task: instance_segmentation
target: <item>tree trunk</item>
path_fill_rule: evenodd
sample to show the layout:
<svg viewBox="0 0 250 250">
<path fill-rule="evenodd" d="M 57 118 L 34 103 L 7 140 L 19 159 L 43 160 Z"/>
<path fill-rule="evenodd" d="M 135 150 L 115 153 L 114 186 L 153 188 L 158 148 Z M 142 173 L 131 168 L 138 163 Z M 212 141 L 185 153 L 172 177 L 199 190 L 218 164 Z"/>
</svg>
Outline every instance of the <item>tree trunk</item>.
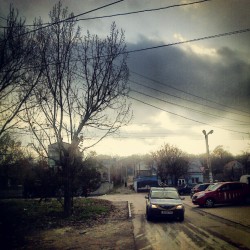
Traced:
<svg viewBox="0 0 250 250">
<path fill-rule="evenodd" d="M 71 186 L 70 169 L 70 162 L 69 157 L 66 157 L 66 162 L 64 172 L 64 213 L 66 217 L 67 217 L 71 216 L 72 212 L 72 195 Z"/>
</svg>

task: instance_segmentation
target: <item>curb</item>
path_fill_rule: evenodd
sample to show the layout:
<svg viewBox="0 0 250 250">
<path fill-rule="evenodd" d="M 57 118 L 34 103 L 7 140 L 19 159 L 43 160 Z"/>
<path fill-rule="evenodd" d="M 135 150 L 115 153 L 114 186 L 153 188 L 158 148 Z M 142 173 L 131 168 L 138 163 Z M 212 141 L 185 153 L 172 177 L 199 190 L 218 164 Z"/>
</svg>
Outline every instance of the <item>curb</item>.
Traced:
<svg viewBox="0 0 250 250">
<path fill-rule="evenodd" d="M 127 200 L 128 205 L 128 209 L 129 217 L 130 219 L 132 217 L 131 208 L 131 202 L 130 204 Z"/>
</svg>

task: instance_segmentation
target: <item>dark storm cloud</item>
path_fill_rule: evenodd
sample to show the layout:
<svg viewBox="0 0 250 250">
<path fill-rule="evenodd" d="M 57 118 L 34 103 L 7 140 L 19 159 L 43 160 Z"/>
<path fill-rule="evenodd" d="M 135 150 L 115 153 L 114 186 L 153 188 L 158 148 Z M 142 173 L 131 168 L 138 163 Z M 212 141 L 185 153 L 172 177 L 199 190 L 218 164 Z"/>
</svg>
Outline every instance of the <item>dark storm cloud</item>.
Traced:
<svg viewBox="0 0 250 250">
<path fill-rule="evenodd" d="M 223 47 L 215 51 L 215 55 L 213 56 L 198 54 L 189 49 L 185 50 L 180 46 L 172 46 L 170 47 L 162 48 L 139 52 L 130 54 L 129 65 L 131 71 L 131 80 L 135 77 L 133 71 L 149 77 L 166 84 L 182 90 L 189 93 L 227 105 L 244 108 L 245 110 L 249 110 L 250 106 L 249 98 L 250 94 L 249 86 L 250 72 L 249 70 L 250 66 L 241 56 L 239 52 L 226 47 Z M 129 50 L 133 50 L 143 48 L 164 44 L 164 42 L 154 42 L 142 36 L 139 43 L 128 45 Z M 151 82 L 141 78 L 141 82 L 146 82 L 148 86 L 153 87 L 157 85 L 159 87 L 155 82 Z M 169 91 L 174 91 L 170 89 Z"/>
<path fill-rule="evenodd" d="M 205 34 L 221 33 L 224 32 L 238 30 L 248 28 L 250 28 L 250 17 L 249 13 L 250 9 L 250 0 L 222 0 L 218 1 L 210 1 L 205 4 L 200 4 L 195 13 L 192 8 L 186 8 L 185 10 L 186 14 L 191 16 L 196 28 L 201 27 L 200 32 L 201 33 L 203 28 L 204 35 Z M 228 39 L 227 44 L 231 42 L 237 45 L 239 49 L 245 50 L 249 52 L 250 33 L 248 33 Z"/>
<path fill-rule="evenodd" d="M 222 29 L 229 28 L 248 27 L 249 25 L 250 19 L 249 15 L 250 5 L 250 1 L 248 0 L 224 0 L 220 1 L 210 1 L 209 4 L 205 5 L 201 5 L 200 11 L 200 15 L 206 15 L 209 10 L 210 22 L 214 21 L 213 22 L 215 28 L 216 27 L 220 30 Z M 209 21 L 208 24 L 209 26 Z"/>
<path fill-rule="evenodd" d="M 53 0 L 49 2 L 41 0 L 22 0 L 18 1 L 12 0 L 0 0 L 1 7 L 0 10 L 0 16 L 5 17 L 8 15 L 10 4 L 12 4 L 14 8 L 18 10 L 19 14 L 20 17 L 26 20 L 26 24 L 32 24 L 34 19 L 40 17 L 47 18 L 48 21 L 48 14 L 54 4 L 56 4 L 58 1 Z"/>
</svg>

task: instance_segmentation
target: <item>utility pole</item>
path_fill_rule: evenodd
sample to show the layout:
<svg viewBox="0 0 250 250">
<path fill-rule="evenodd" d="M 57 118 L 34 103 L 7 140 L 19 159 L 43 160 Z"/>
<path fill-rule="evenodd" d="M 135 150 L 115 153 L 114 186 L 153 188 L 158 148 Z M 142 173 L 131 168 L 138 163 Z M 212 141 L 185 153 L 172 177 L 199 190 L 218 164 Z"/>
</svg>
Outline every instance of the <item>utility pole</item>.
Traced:
<svg viewBox="0 0 250 250">
<path fill-rule="evenodd" d="M 208 133 L 207 134 L 205 130 L 204 130 L 202 131 L 205 136 L 206 147 L 207 159 L 207 166 L 209 170 L 209 182 L 212 183 L 213 183 L 213 176 L 211 166 L 211 162 L 209 152 L 208 136 L 208 135 L 213 133 L 213 130 L 212 130 Z"/>
</svg>

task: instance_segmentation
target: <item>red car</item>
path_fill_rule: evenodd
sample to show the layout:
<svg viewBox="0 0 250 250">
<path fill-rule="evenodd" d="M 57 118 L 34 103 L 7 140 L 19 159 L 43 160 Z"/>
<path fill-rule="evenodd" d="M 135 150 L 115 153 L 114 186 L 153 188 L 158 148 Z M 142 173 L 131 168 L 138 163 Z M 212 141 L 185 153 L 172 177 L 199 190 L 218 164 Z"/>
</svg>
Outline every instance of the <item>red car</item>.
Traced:
<svg viewBox="0 0 250 250">
<path fill-rule="evenodd" d="M 200 192 L 205 190 L 211 185 L 213 185 L 213 183 L 203 183 L 195 185 L 191 190 L 190 195 L 191 199 L 192 197 L 195 193 Z"/>
<path fill-rule="evenodd" d="M 217 183 L 210 187 L 206 190 L 201 192 L 195 193 L 192 198 L 192 200 L 193 204 L 201 206 L 212 207 L 216 204 L 237 203 L 245 202 L 249 201 L 250 197 L 250 186 L 245 183 L 237 182 L 225 182 L 223 183 Z"/>
</svg>

